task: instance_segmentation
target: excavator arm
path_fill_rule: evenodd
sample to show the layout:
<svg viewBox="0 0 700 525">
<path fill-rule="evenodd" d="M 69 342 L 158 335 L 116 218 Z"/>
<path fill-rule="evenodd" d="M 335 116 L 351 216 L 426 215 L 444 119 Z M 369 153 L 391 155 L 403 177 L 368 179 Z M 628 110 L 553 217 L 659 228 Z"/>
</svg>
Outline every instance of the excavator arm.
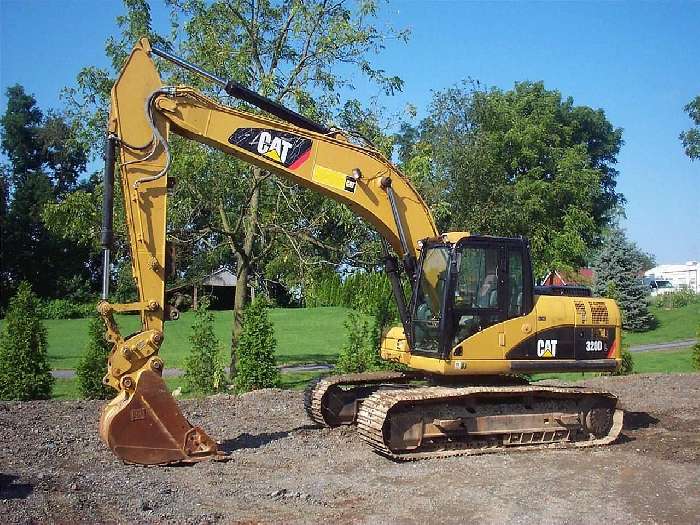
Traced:
<svg viewBox="0 0 700 525">
<path fill-rule="evenodd" d="M 410 274 L 419 251 L 419 240 L 437 237 L 437 230 L 425 203 L 406 178 L 377 151 L 351 143 L 344 135 L 327 129 L 232 82 L 223 81 L 163 51 L 152 48 L 146 39 L 141 40 L 129 57 L 112 90 L 105 176 L 105 202 L 103 222 L 103 244 L 105 251 L 103 299 L 98 308 L 107 325 L 107 338 L 113 345 L 104 382 L 115 388 L 119 395 L 104 408 L 100 424 L 100 434 L 117 456 L 129 462 L 153 465 L 218 457 L 216 443 L 201 429 L 193 426 L 184 418 L 161 378 L 163 363 L 158 354 L 164 336 L 166 268 L 169 264 L 166 246 L 166 218 L 170 157 L 168 137 L 171 132 L 212 147 L 343 203 L 371 224 L 401 258 Z M 118 161 L 133 271 L 140 299 L 131 304 L 109 304 L 108 297 L 112 218 L 114 160 Z M 255 104 L 283 120 L 274 119 L 223 106 L 191 88 L 163 86 L 152 58 L 154 52 L 222 83 L 227 92 Z M 135 311 L 141 314 L 142 330 L 126 338 L 121 336 L 112 313 Z M 395 262 L 389 269 L 395 294 L 401 300 Z"/>
</svg>

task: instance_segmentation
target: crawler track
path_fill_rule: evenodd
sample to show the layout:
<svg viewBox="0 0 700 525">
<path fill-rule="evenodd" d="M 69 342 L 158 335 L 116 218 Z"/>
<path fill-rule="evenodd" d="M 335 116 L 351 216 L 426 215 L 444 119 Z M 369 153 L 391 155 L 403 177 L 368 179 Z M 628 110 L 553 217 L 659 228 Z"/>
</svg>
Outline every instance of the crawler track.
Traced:
<svg viewBox="0 0 700 525">
<path fill-rule="evenodd" d="M 415 374 L 399 372 L 370 372 L 322 377 L 310 383 L 305 391 L 304 402 L 306 412 L 311 419 L 318 424 L 330 427 L 354 423 L 358 405 L 376 389 L 384 385 L 402 385 L 421 377 Z M 341 418 L 337 410 L 330 409 L 329 395 L 337 398 L 339 403 L 345 404 L 348 408 Z M 350 405 L 354 405 L 354 415 L 349 413 Z M 351 388 L 341 390 L 341 387 Z"/>
<path fill-rule="evenodd" d="M 476 455 L 515 449 L 520 450 L 587 447 L 609 444 L 615 440 L 622 429 L 623 412 L 615 407 L 616 399 L 611 393 L 586 389 L 531 386 L 512 386 L 508 387 L 423 387 L 400 390 L 384 390 L 373 393 L 363 403 L 356 418 L 359 435 L 377 452 L 396 461 L 406 461 L 463 455 Z M 552 429 L 517 427 L 469 433 L 469 411 L 490 421 L 510 421 L 510 416 L 532 418 L 529 412 L 539 407 L 549 414 L 559 414 L 551 419 Z M 449 420 L 435 419 L 439 424 L 452 425 L 444 434 L 421 439 L 417 446 L 396 449 L 391 446 L 401 439 L 390 435 L 402 416 L 422 430 L 432 423 L 432 414 L 442 417 L 451 412 L 463 414 Z M 601 424 L 599 412 L 586 416 L 586 407 L 605 412 Z M 503 412 L 503 400 L 510 412 Z M 595 435 L 589 427 L 596 427 Z"/>
</svg>

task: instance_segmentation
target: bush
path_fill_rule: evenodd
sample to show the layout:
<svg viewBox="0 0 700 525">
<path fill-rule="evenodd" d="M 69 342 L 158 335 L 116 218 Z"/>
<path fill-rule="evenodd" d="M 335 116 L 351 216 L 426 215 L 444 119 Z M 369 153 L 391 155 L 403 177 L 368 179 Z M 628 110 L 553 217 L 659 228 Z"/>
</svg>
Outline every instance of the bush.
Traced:
<svg viewBox="0 0 700 525">
<path fill-rule="evenodd" d="M 687 289 L 686 289 L 664 294 L 656 297 L 655 302 L 656 306 L 667 309 L 674 309 L 683 307 L 700 302 L 700 295 L 695 293 L 691 290 Z"/>
<path fill-rule="evenodd" d="M 362 320 L 360 314 L 352 311 L 345 322 L 345 326 L 347 334 L 347 341 L 340 351 L 335 368 L 338 373 L 357 373 L 372 370 L 376 363 L 371 351 L 373 335 L 369 324 L 366 320 Z"/>
<path fill-rule="evenodd" d="M 79 394 L 86 399 L 106 399 L 113 396 L 114 392 L 112 388 L 103 383 L 103 379 L 107 372 L 107 360 L 111 350 L 111 346 L 105 338 L 105 326 L 103 320 L 98 316 L 93 316 L 88 328 L 88 340 L 87 345 L 76 370 Z"/>
<path fill-rule="evenodd" d="M 47 357 L 47 332 L 40 319 L 38 311 L 39 301 L 28 283 L 22 281 L 15 296 L 11 298 L 0 339 L 0 399 L 30 400 L 35 399 L 49 399 L 54 381 Z"/>
<path fill-rule="evenodd" d="M 92 317 L 96 310 L 96 301 L 93 303 L 76 303 L 66 299 L 54 299 L 52 300 L 44 300 L 39 302 L 39 314 L 41 319 L 74 319 L 79 318 Z"/>
<path fill-rule="evenodd" d="M 697 332 L 697 341 L 692 350 L 692 362 L 695 369 L 700 370 L 700 325 Z"/>
<path fill-rule="evenodd" d="M 631 353 L 628 349 L 628 345 L 623 344 L 622 353 L 622 362 L 621 367 L 617 371 L 612 374 L 616 376 L 631 375 L 634 373 L 634 365 L 633 358 Z"/>
<path fill-rule="evenodd" d="M 308 287 L 305 299 L 306 307 L 333 306 L 341 306 L 352 308 L 368 315 L 373 315 L 377 304 L 389 302 L 394 317 L 397 316 L 390 284 L 387 276 L 382 272 L 357 272 L 348 275 L 343 281 L 336 272 L 322 277 Z"/>
<path fill-rule="evenodd" d="M 273 326 L 267 314 L 267 306 L 264 298 L 258 296 L 244 311 L 242 329 L 236 350 L 237 362 L 237 369 L 235 377 L 235 390 L 240 393 L 265 388 L 278 387 L 280 383 L 280 373 L 277 367 L 275 356 L 276 343 Z"/>
<path fill-rule="evenodd" d="M 190 393 L 209 394 L 225 390 L 228 385 L 226 379 L 224 368 L 221 357 L 220 344 L 214 332 L 214 316 L 208 309 L 208 302 L 205 300 L 200 303 L 195 313 L 195 319 L 192 326 L 192 333 L 189 338 L 191 349 L 185 363 L 185 371 L 184 378 L 186 387 Z"/>
</svg>

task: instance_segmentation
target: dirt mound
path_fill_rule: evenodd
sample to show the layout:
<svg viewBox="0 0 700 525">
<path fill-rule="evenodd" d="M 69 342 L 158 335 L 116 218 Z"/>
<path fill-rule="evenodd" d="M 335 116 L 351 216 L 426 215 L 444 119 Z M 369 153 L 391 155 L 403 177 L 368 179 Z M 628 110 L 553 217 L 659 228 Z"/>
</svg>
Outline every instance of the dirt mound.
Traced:
<svg viewBox="0 0 700 525">
<path fill-rule="evenodd" d="M 513 453 L 398 464 L 373 454 L 349 428 L 319 429 L 310 425 L 304 413 L 301 393 L 270 389 L 236 397 L 218 396 L 181 403 L 192 423 L 202 425 L 233 457 L 228 463 L 209 462 L 187 467 L 149 468 L 123 465 L 98 441 L 97 430 L 100 401 L 0 403 L 0 422 L 3 438 L 0 447 L 0 509 L 5 522 L 163 522 L 208 523 L 212 522 L 277 523 L 331 521 L 361 523 L 461 523 L 475 521 L 498 523 L 626 523 L 637 522 L 696 523 L 700 512 L 700 374 L 694 375 L 659 375 L 599 378 L 585 382 L 590 386 L 607 389 L 619 395 L 627 415 L 622 438 L 612 446 L 596 449 Z"/>
</svg>

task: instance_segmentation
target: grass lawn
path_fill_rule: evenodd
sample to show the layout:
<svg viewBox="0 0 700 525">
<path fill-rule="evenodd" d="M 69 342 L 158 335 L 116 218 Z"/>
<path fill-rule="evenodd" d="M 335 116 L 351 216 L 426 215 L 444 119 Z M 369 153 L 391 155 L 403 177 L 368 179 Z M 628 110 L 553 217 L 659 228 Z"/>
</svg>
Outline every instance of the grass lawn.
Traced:
<svg viewBox="0 0 700 525">
<path fill-rule="evenodd" d="M 662 343 L 677 340 L 691 339 L 695 338 L 700 322 L 700 302 L 681 308 L 667 310 L 656 307 L 651 307 L 650 310 L 656 318 L 658 323 L 656 329 L 643 333 L 624 332 L 624 342 L 631 346 L 655 343 Z"/>
<path fill-rule="evenodd" d="M 318 362 L 333 362 L 346 339 L 344 324 L 350 310 L 342 307 L 321 307 L 323 308 L 270 309 L 269 314 L 275 328 L 275 336 L 277 340 L 277 357 L 279 364 Z M 48 350 L 51 366 L 55 369 L 72 369 L 76 367 L 87 342 L 88 319 L 76 319 L 72 320 L 44 320 L 48 333 Z M 165 323 L 165 338 L 160 354 L 168 367 L 182 368 L 190 348 L 188 339 L 194 317 L 192 312 L 184 312 L 178 321 Z M 228 354 L 232 316 L 232 311 L 214 311 L 215 321 L 215 332 L 221 344 L 223 353 Z M 118 315 L 116 318 L 122 334 L 127 335 L 138 330 L 140 326 L 138 315 Z"/>
<path fill-rule="evenodd" d="M 682 373 L 697 372 L 693 367 L 691 359 L 692 348 L 685 349 L 642 352 L 637 352 L 632 354 L 634 362 L 634 373 Z M 304 389 L 309 382 L 319 376 L 321 372 L 297 372 L 282 374 L 281 388 L 287 389 L 300 390 Z M 79 398 L 76 379 L 56 379 L 52 395 L 53 399 L 75 399 Z M 596 373 L 561 373 L 559 374 L 537 374 L 532 377 L 533 381 L 548 379 L 560 379 L 566 381 L 577 381 L 590 377 L 595 377 Z M 185 388 L 183 377 L 167 377 L 166 383 L 171 391 L 179 387 Z M 180 398 L 186 399 L 192 397 L 184 391 Z"/>
<path fill-rule="evenodd" d="M 699 372 L 693 368 L 692 359 L 692 348 L 688 348 L 677 350 L 664 350 L 632 353 L 635 374 L 654 373 L 682 373 Z M 536 381 L 546 379 L 559 379 L 567 381 L 576 381 L 584 379 L 588 377 L 596 377 L 596 373 L 550 373 L 546 374 L 534 374 L 531 380 Z"/>
<path fill-rule="evenodd" d="M 349 313 L 348 309 L 340 307 L 323 307 L 325 308 L 271 309 L 269 314 L 275 328 L 275 334 L 278 343 L 277 357 L 279 364 L 294 364 L 314 362 L 334 362 L 346 338 L 344 323 Z M 700 319 L 700 302 L 683 308 L 667 310 L 651 307 L 658 321 L 657 329 L 644 333 L 625 333 L 624 341 L 631 346 L 694 338 Z M 48 349 L 51 366 L 55 369 L 71 369 L 76 367 L 86 344 L 88 319 L 69 320 L 44 320 L 48 333 Z M 182 368 L 189 351 L 189 337 L 194 315 L 190 312 L 185 312 L 178 321 L 166 323 L 165 339 L 160 354 L 168 367 Z M 222 354 L 228 354 L 232 311 L 214 311 L 216 333 L 222 346 Z M 117 320 L 124 335 L 137 331 L 139 327 L 138 315 L 118 315 Z M 644 361 L 642 354 L 635 354 L 635 358 Z"/>
<path fill-rule="evenodd" d="M 322 372 L 296 372 L 292 373 L 283 373 L 280 388 L 294 390 L 303 390 L 309 382 L 319 376 Z M 62 400 L 75 399 L 79 398 L 77 379 L 56 379 L 52 393 L 52 398 Z M 165 378 L 166 384 L 171 392 L 179 387 L 182 387 L 182 393 L 178 399 L 186 399 L 194 397 L 186 392 L 184 378 L 180 377 L 169 377 Z"/>
</svg>

